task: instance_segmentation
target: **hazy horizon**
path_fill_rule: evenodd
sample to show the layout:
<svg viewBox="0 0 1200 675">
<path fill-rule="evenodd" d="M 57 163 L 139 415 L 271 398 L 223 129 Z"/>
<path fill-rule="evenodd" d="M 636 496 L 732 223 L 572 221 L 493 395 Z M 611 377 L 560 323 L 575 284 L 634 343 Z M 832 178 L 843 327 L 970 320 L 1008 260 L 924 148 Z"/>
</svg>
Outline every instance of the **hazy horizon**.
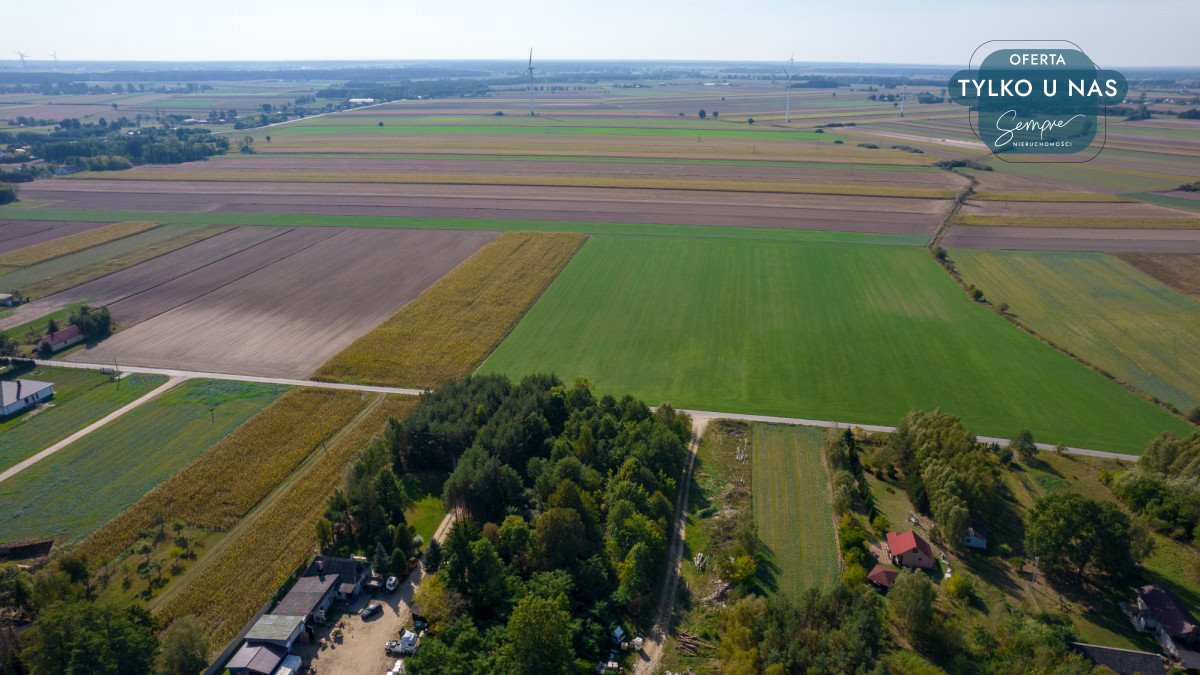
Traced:
<svg viewBox="0 0 1200 675">
<path fill-rule="evenodd" d="M 624 0 L 595 3 L 558 4 L 543 0 L 457 0 L 436 5 L 375 0 L 348 0 L 335 6 L 313 0 L 246 2 L 212 0 L 203 4 L 164 3 L 136 0 L 104 4 L 64 0 L 53 8 L 58 21 L 47 21 L 45 8 L 25 2 L 6 11 L 8 25 L 21 27 L 19 35 L 6 35 L 0 53 L 11 65 L 18 49 L 32 62 L 46 63 L 54 52 L 61 61 L 167 62 L 514 61 L 523 58 L 533 44 L 535 59 L 546 61 L 637 61 L 782 62 L 791 57 L 804 62 L 947 66 L 964 64 L 978 45 L 988 40 L 1045 38 L 1074 40 L 1099 64 L 1109 67 L 1200 67 L 1200 41 L 1170 35 L 1187 25 L 1200 25 L 1200 3 L 1193 0 L 1154 0 L 1137 4 L 1114 0 L 1059 0 L 1055 1 L 1011 0 L 1002 6 L 966 5 L 950 0 L 915 0 L 903 6 L 878 0 L 839 6 L 803 6 L 778 0 L 766 0 L 751 9 L 740 9 L 712 0 L 666 0 L 650 4 Z"/>
</svg>

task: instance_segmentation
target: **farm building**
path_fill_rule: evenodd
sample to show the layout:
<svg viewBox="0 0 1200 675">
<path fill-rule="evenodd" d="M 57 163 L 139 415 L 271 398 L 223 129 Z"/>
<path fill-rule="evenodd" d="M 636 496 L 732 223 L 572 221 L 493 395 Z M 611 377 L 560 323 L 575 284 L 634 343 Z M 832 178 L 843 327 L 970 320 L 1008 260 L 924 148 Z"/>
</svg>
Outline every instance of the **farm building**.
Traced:
<svg viewBox="0 0 1200 675">
<path fill-rule="evenodd" d="M 1153 633 L 1164 649 L 1187 670 L 1200 669 L 1200 625 L 1178 596 L 1156 583 L 1136 588 L 1136 605 L 1133 620 L 1138 629 Z"/>
<path fill-rule="evenodd" d="M 322 576 L 301 577 L 281 600 L 271 613 L 286 616 L 301 616 L 307 621 L 314 621 L 314 614 L 323 613 L 332 604 L 339 579 L 336 575 L 329 574 Z"/>
<path fill-rule="evenodd" d="M 1105 667 L 1120 675 L 1161 675 L 1167 672 L 1167 662 L 1161 655 L 1147 652 L 1082 643 L 1071 643 L 1072 648 L 1097 665 Z"/>
<path fill-rule="evenodd" d="M 259 618 L 246 634 L 244 643 L 225 666 L 228 672 L 236 675 L 249 674 L 271 675 L 278 673 L 290 657 L 291 648 L 294 643 L 304 632 L 304 617 L 267 614 Z"/>
<path fill-rule="evenodd" d="M 932 550 L 929 544 L 912 530 L 901 533 L 888 532 L 886 536 L 886 544 L 893 563 L 897 565 L 926 569 L 930 569 L 936 566 Z"/>
<path fill-rule="evenodd" d="M 973 526 L 967 528 L 962 541 L 966 547 L 983 550 L 987 549 L 987 538 L 986 533 L 982 528 Z"/>
<path fill-rule="evenodd" d="M 0 417 L 5 417 L 16 414 L 52 397 L 54 393 L 52 383 L 21 379 L 0 381 Z"/>
<path fill-rule="evenodd" d="M 335 597 L 340 600 L 346 600 L 356 595 L 361 591 L 367 570 L 365 564 L 356 560 L 326 556 L 317 556 L 301 577 L 315 577 L 321 580 L 331 576 L 336 578 L 338 583 L 335 589 Z"/>
<path fill-rule="evenodd" d="M 881 590 L 886 591 L 893 585 L 898 575 L 898 570 L 888 567 L 878 563 L 867 575 L 867 579 L 872 585 Z"/>
<path fill-rule="evenodd" d="M 74 324 L 44 337 L 39 340 L 36 345 L 39 350 L 47 348 L 52 352 L 55 352 L 75 344 L 83 340 L 85 336 L 80 328 Z"/>
<path fill-rule="evenodd" d="M 286 649 L 272 644 L 251 644 L 246 642 L 225 666 L 227 672 L 233 675 L 271 675 L 276 672 L 284 661 L 289 656 Z"/>
</svg>

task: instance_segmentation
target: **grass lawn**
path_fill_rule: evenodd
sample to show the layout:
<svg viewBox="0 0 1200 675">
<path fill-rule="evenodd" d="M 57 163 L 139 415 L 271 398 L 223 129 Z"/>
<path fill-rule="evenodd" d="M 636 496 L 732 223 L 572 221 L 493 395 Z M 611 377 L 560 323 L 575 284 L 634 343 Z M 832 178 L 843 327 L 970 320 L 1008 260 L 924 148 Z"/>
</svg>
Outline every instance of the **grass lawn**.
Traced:
<svg viewBox="0 0 1200 675">
<path fill-rule="evenodd" d="M 42 336 L 48 334 L 48 323 L 52 320 L 58 325 L 60 329 L 66 327 L 71 314 L 85 303 L 76 303 L 67 306 L 57 311 L 19 325 L 0 331 L 3 334 L 20 343 L 32 345 Z M 27 340 L 31 330 L 37 337 L 31 340 Z"/>
<path fill-rule="evenodd" d="M 1041 335 L 1138 388 L 1186 410 L 1200 402 L 1200 320 L 1200 300 L 1180 293 L 1111 255 L 1095 253 L 963 250 L 952 251 L 952 257 L 966 280 L 981 288 L 994 303 L 1007 302 L 1018 320 Z"/>
<path fill-rule="evenodd" d="M 413 502 L 412 506 L 406 510 L 405 516 L 410 527 L 427 542 L 431 540 L 438 526 L 445 516 L 445 508 L 442 501 L 443 486 L 447 476 L 443 475 L 407 476 L 402 481 L 409 497 Z"/>
<path fill-rule="evenodd" d="M 579 375 L 591 379 L 602 393 L 626 392 L 653 403 L 669 401 L 678 407 L 895 425 L 913 408 L 948 410 L 979 434 L 1010 437 L 1025 426 L 1041 441 L 1135 453 L 1163 429 L 1186 433 L 1188 425 L 1018 330 L 980 304 L 972 303 L 922 248 L 677 238 L 592 236 L 480 370 L 517 376 L 551 370 L 568 381 Z"/>
<path fill-rule="evenodd" d="M 54 399 L 33 411 L 21 414 L 0 422 L 0 470 L 4 470 L 61 440 L 143 395 L 163 383 L 167 378 L 160 376 L 129 377 L 117 383 L 97 371 L 38 367 L 34 371 L 20 375 L 24 378 L 53 382 L 56 386 Z M 12 379 L 6 374 L 3 379 Z"/>
<path fill-rule="evenodd" d="M 224 381 L 193 380 L 181 384 L 7 480 L 0 485 L 0 541 L 64 535 L 70 543 L 96 529 L 201 454 L 276 397 L 280 387 Z"/>
<path fill-rule="evenodd" d="M 839 553 L 828 489 L 829 476 L 821 454 L 822 429 L 780 425 L 756 424 L 753 428 L 753 511 L 760 538 L 769 551 L 777 589 L 795 598 L 810 588 L 831 588 L 840 578 Z"/>
</svg>

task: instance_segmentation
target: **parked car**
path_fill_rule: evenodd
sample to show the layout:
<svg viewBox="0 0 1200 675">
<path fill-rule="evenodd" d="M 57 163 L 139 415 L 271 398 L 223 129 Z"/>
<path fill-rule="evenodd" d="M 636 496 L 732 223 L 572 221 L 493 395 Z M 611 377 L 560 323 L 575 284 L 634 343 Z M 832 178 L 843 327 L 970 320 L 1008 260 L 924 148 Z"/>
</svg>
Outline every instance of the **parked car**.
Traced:
<svg viewBox="0 0 1200 675">
<path fill-rule="evenodd" d="M 382 604 L 378 602 L 371 602 L 359 612 L 361 618 L 367 619 L 382 611 Z"/>
<path fill-rule="evenodd" d="M 396 576 L 391 576 L 387 578 L 384 586 L 385 590 L 390 593 L 395 591 L 398 586 L 398 580 Z"/>
<path fill-rule="evenodd" d="M 397 659 L 391 670 L 390 670 L 384 675 L 402 675 L 406 672 L 405 669 L 404 663 L 402 659 Z"/>
</svg>

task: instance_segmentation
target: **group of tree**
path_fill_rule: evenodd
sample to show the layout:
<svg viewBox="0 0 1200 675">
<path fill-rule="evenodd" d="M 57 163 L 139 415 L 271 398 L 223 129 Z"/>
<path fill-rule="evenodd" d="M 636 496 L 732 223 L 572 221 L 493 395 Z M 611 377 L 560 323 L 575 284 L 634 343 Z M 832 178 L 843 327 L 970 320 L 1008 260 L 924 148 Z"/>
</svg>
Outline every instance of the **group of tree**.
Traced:
<svg viewBox="0 0 1200 675">
<path fill-rule="evenodd" d="M 552 376 L 537 375 L 515 384 L 500 376 L 472 376 L 426 395 L 404 420 L 390 422 L 382 443 L 393 451 L 394 472 L 453 469 L 442 493 L 446 506 L 462 515 L 439 547 L 430 546 L 425 568 L 436 573 L 420 585 L 416 602 L 418 610 L 434 619 L 437 628 L 407 665 L 412 673 L 561 672 L 592 664 L 611 647 L 609 634 L 615 625 L 647 625 L 664 569 L 675 492 L 691 432 L 690 419 L 665 404 L 654 411 L 633 398 L 595 397 L 585 380 L 567 386 Z"/>
<path fill-rule="evenodd" d="M 1039 499 L 1029 513 L 1024 542 L 1027 555 L 1036 558 L 1040 568 L 1053 578 L 1080 582 L 1094 574 L 1118 579 L 1127 578 L 1135 572 L 1140 558 L 1148 552 L 1149 539 L 1145 531 L 1134 525 L 1126 514 L 1116 504 L 1096 500 L 1071 492 L 1052 492 Z"/>
<path fill-rule="evenodd" d="M 127 673 L 157 673 L 167 675 L 193 675 L 207 667 L 210 643 L 207 634 L 192 617 L 184 617 L 172 623 L 160 642 L 159 635 L 162 627 L 142 605 L 97 600 L 86 556 L 67 553 L 59 556 L 33 573 L 13 563 L 0 565 L 0 607 L 6 608 L 3 620 L 32 621 L 26 631 L 8 631 L 0 624 L 5 639 L 0 639 L 0 673 L 50 675 L 85 673 L 120 675 Z"/>
<path fill-rule="evenodd" d="M 1150 443 L 1136 467 L 1113 476 L 1107 476 L 1109 486 L 1118 497 L 1135 512 L 1145 517 L 1156 530 L 1182 541 L 1200 541 L 1200 433 L 1193 433 L 1185 437 L 1164 433 Z"/>
<path fill-rule="evenodd" d="M 139 126 L 135 123 L 123 117 L 111 123 L 103 119 L 96 123 L 83 123 L 73 118 L 60 121 L 56 129 L 47 134 L 28 132 L 0 132 L 0 144 L 20 144 L 29 148 L 29 154 L 47 162 L 65 165 L 81 165 L 90 170 L 118 170 L 141 164 L 171 164 L 195 161 L 226 152 L 229 148 L 229 141 L 224 137 L 211 134 L 207 129 L 184 127 L 172 128 L 168 126 Z M 125 128 L 137 128 L 129 133 Z"/>
<path fill-rule="evenodd" d="M 890 439 L 889 461 L 902 469 L 905 487 L 911 502 L 916 509 L 931 516 L 943 541 L 950 545 L 957 545 L 970 524 L 986 522 L 1000 493 L 1001 484 L 997 477 L 994 464 L 985 445 L 978 442 L 958 418 L 938 410 L 930 412 L 912 411 L 901 423 Z"/>
<path fill-rule="evenodd" d="M 12 203 L 18 201 L 18 189 L 16 185 L 8 183 L 0 182 L 0 205 Z"/>
</svg>

